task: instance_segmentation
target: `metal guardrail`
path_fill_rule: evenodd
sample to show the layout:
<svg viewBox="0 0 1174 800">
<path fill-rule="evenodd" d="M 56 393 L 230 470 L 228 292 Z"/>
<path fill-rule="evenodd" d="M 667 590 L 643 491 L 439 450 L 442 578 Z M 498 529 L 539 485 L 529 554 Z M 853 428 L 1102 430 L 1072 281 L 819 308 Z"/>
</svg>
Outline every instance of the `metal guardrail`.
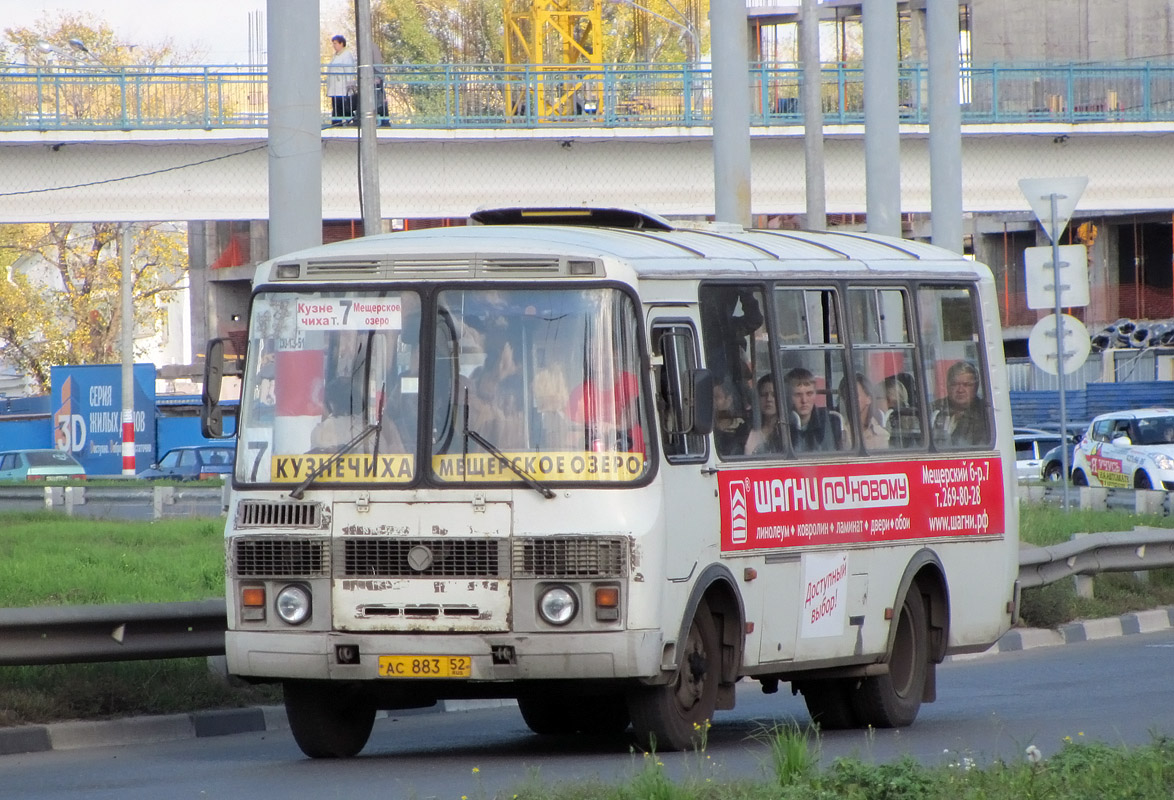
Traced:
<svg viewBox="0 0 1174 800">
<path fill-rule="evenodd" d="M 1137 528 L 1129 532 L 1097 533 L 1080 535 L 1069 541 L 1048 547 L 1027 547 L 1020 550 L 1019 584 L 1021 589 L 1042 586 L 1069 577 L 1080 575 L 1086 576 L 1106 572 L 1139 571 L 1174 567 L 1174 530 L 1151 528 Z"/>
<path fill-rule="evenodd" d="M 216 656 L 225 655 L 224 633 L 227 626 L 226 602 L 221 598 L 202 601 L 135 605 L 76 606 L 0 609 L 0 666 L 18 666 Z M 1089 576 L 1100 572 L 1137 571 L 1174 567 L 1174 529 L 1138 528 L 1132 531 L 1082 535 L 1070 541 L 1049 547 L 1025 547 L 1020 550 L 1019 588 L 1033 588 L 1074 576 Z"/>
<path fill-rule="evenodd" d="M 224 636 L 227 623 L 225 600 L 210 599 L 203 601 L 153 604 L 20 608 L 0 609 L 0 666 L 18 666 L 196 657 L 225 655 Z"/>
<path fill-rule="evenodd" d="M 61 511 L 71 516 L 141 520 L 196 517 L 221 517 L 226 513 L 229 488 L 227 484 L 221 487 L 129 485 L 123 486 L 34 486 L 20 485 L 0 486 L 0 509 L 7 511 L 29 511 L 44 510 Z"/>
<path fill-rule="evenodd" d="M 709 126 L 712 122 L 712 79 L 709 64 L 661 63 L 612 63 L 596 65 L 398 64 L 377 66 L 388 108 L 382 124 L 397 128 L 499 128 L 562 125 L 592 127 Z M 0 65 L 0 131 L 266 128 L 268 121 L 267 69 L 255 66 L 57 65 L 48 66 Z M 960 76 L 962 124 L 1121 122 L 1174 121 L 1174 61 L 1082 64 L 997 64 L 963 67 Z M 804 120 L 798 98 L 802 69 L 798 64 L 757 64 L 750 67 L 751 126 L 798 125 Z M 821 94 L 825 125 L 863 124 L 864 118 L 863 68 L 829 63 L 822 70 Z M 928 124 L 928 70 L 926 64 L 906 64 L 899 68 L 898 110 L 903 123 Z M 321 100 L 324 125 L 330 125 L 323 67 Z"/>
</svg>

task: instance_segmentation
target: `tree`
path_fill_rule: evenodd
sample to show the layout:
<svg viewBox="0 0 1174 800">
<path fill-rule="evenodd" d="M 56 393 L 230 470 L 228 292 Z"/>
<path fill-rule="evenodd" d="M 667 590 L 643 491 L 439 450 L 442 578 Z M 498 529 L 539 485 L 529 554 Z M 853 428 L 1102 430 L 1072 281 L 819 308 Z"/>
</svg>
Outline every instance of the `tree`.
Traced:
<svg viewBox="0 0 1174 800">
<path fill-rule="evenodd" d="M 41 393 L 49 390 L 51 365 L 120 362 L 121 306 L 121 255 L 116 251 L 121 242 L 122 225 L 114 223 L 0 225 L 0 360 L 32 378 Z M 132 260 L 132 295 L 136 330 L 156 331 L 166 311 L 163 305 L 186 281 L 186 235 L 171 226 L 134 226 Z"/>
<path fill-rule="evenodd" d="M 28 75 L 10 83 L 14 90 L 0 97 L 0 118 L 50 117 L 58 124 L 69 124 L 72 120 L 97 119 L 118 120 L 128 107 L 141 119 L 165 120 L 233 114 L 240 98 L 206 97 L 206 81 L 202 71 L 177 71 L 164 93 L 141 84 L 134 76 L 170 63 L 195 63 L 203 56 L 198 50 L 178 51 L 169 38 L 155 44 L 138 45 L 119 43 L 114 30 L 91 14 L 60 13 L 54 20 L 45 14 L 32 27 L 6 28 L 0 44 L 0 62 L 7 62 L 8 68 Z"/>
<path fill-rule="evenodd" d="M 4 28 L 5 41 L 0 44 L 0 53 L 8 63 L 38 66 L 101 66 L 114 67 L 132 64 L 157 66 L 178 63 L 198 63 L 192 60 L 203 56 L 198 50 L 184 51 L 177 50 L 172 40 L 168 38 L 154 44 L 140 45 L 119 42 L 113 29 L 98 17 L 88 13 L 61 12 L 55 17 L 43 14 L 32 27 Z M 71 40 L 79 42 L 83 49 L 71 44 Z"/>
</svg>

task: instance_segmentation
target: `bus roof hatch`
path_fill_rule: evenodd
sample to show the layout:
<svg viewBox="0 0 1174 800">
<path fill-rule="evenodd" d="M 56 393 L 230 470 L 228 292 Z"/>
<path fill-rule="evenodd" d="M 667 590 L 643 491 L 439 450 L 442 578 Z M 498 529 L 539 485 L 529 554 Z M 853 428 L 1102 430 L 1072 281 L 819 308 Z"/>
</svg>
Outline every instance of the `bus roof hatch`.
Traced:
<svg viewBox="0 0 1174 800">
<path fill-rule="evenodd" d="M 654 230 L 673 230 L 674 226 L 667 220 L 654 214 L 634 209 L 614 208 L 563 207 L 537 208 L 513 207 L 476 210 L 469 216 L 473 223 L 485 225 L 510 225 L 521 224 L 544 225 L 569 225 Z"/>
</svg>

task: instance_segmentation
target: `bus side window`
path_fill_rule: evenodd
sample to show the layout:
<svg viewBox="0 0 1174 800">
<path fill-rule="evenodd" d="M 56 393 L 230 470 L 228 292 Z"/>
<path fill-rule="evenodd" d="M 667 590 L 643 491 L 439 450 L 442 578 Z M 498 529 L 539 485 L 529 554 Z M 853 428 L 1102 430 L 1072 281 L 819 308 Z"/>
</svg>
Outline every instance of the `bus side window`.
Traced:
<svg viewBox="0 0 1174 800">
<path fill-rule="evenodd" d="M 743 455 L 749 432 L 758 425 L 761 411 L 756 382 L 772 370 L 764 316 L 764 295 L 762 287 L 748 284 L 704 284 L 699 289 L 699 301 L 706 366 L 713 376 L 715 409 L 714 440 L 719 457 Z"/>
<path fill-rule="evenodd" d="M 857 377 L 857 415 L 852 430 L 860 430 L 864 450 L 919 448 L 924 441 L 918 376 L 919 367 L 914 340 L 910 333 L 908 295 L 902 288 L 875 288 L 853 287 L 848 290 L 846 316 L 851 334 L 853 366 Z M 872 397 L 863 399 L 860 394 L 867 391 Z"/>
<path fill-rule="evenodd" d="M 929 408 L 928 418 L 934 445 L 937 449 L 987 449 L 992 445 L 989 396 L 975 301 L 970 287 L 948 286 L 923 286 L 917 291 L 925 371 L 930 392 L 935 399 Z"/>
<path fill-rule="evenodd" d="M 698 364 L 696 337 L 692 326 L 686 322 L 657 321 L 653 325 L 651 335 L 653 354 L 661 357 L 661 364 L 655 372 L 656 407 L 659 415 L 662 446 L 667 460 L 674 463 L 703 461 L 706 455 L 706 441 L 703 435 L 680 432 L 693 421 L 679 418 L 683 408 L 692 405 L 692 397 L 672 397 L 674 391 L 687 392 Z"/>
<path fill-rule="evenodd" d="M 776 343 L 783 372 L 777 384 L 782 393 L 776 400 L 781 429 L 787 432 L 791 448 L 798 455 L 835 453 L 851 446 L 852 436 L 844 434 L 852 420 L 840 403 L 839 387 L 846 374 L 845 347 L 840 333 L 839 294 L 832 288 L 799 288 L 782 286 L 775 289 L 773 301 L 778 335 Z"/>
</svg>

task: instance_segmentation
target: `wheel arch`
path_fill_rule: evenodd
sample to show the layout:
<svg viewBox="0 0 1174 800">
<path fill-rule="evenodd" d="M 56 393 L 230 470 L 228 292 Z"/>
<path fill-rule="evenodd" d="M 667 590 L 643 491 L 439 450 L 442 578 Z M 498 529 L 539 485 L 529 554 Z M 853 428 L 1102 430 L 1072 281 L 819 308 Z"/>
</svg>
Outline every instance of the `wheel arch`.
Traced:
<svg viewBox="0 0 1174 800">
<path fill-rule="evenodd" d="M 950 613 L 949 589 L 943 565 L 935 552 L 926 547 L 915 553 L 909 560 L 899 583 L 892 607 L 895 612 L 900 609 L 907 593 L 913 590 L 919 591 L 925 601 L 927 619 L 930 631 L 930 657 L 932 662 L 941 663 L 945 658 L 949 635 Z M 891 655 L 897 633 L 897 625 L 890 623 L 885 650 L 887 660 Z"/>
<path fill-rule="evenodd" d="M 745 609 L 737 582 L 726 565 L 714 563 L 708 566 L 701 572 L 694 584 L 683 612 L 676 640 L 678 644 L 686 640 L 693 619 L 702 602 L 707 602 L 710 612 L 721 617 L 719 631 L 722 647 L 722 684 L 731 684 L 738 679 L 745 645 Z"/>
</svg>

